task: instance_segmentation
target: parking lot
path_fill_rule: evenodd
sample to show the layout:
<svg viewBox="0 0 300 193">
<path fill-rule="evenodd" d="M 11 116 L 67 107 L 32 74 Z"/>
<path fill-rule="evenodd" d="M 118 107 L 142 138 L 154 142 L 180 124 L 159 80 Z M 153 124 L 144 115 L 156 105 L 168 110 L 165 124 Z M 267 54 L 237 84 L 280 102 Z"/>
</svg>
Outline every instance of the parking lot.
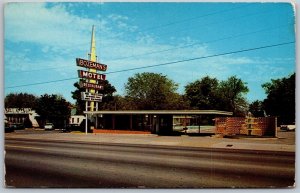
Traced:
<svg viewBox="0 0 300 193">
<path fill-rule="evenodd" d="M 208 133 L 209 131 L 207 127 L 207 133 L 201 130 L 202 134 L 192 133 L 181 133 L 181 135 L 171 136 L 162 136 L 154 134 L 123 134 L 115 132 L 116 133 L 88 133 L 87 135 L 83 132 L 76 132 L 64 133 L 60 130 L 56 129 L 57 130 L 46 131 L 43 129 L 32 129 L 18 130 L 14 132 L 5 134 L 5 138 L 18 138 L 59 140 L 83 141 L 88 142 L 113 143 L 138 144 L 142 144 L 176 146 L 199 147 L 226 148 L 248 149 L 271 150 L 277 151 L 283 150 L 294 151 L 295 149 L 296 135 L 295 137 L 296 132 L 292 131 L 282 131 L 278 130 L 278 137 L 263 137 L 247 136 L 245 135 L 241 136 L 221 137 L 212 133 Z"/>
</svg>

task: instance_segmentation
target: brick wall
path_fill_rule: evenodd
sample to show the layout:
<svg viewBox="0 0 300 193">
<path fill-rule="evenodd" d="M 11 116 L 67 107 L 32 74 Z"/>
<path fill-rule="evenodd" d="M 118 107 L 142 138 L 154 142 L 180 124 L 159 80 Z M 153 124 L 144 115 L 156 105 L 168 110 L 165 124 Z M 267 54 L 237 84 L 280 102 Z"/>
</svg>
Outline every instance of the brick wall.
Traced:
<svg viewBox="0 0 300 193">
<path fill-rule="evenodd" d="M 215 124 L 216 128 L 215 132 L 216 134 L 229 135 L 246 135 L 267 136 L 271 136 L 275 137 L 276 135 L 276 117 L 262 117 L 250 118 L 252 119 L 247 121 L 245 117 L 219 117 L 215 119 Z M 248 125 L 251 123 L 251 126 Z"/>
</svg>

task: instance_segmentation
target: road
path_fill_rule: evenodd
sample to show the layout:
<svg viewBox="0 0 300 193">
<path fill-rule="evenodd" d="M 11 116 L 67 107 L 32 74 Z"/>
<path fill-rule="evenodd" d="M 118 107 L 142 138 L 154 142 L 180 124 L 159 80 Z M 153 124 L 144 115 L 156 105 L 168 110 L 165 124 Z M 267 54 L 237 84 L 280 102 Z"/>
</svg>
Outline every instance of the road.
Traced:
<svg viewBox="0 0 300 193">
<path fill-rule="evenodd" d="M 209 188 L 232 187 L 282 187 L 293 186 L 294 182 L 295 166 L 295 153 L 286 152 L 257 151 L 226 149 L 217 149 L 163 146 L 147 145 L 137 145 L 109 143 L 93 143 L 65 141 L 43 140 L 30 140 L 25 139 L 6 139 L 5 144 L 6 185 L 16 187 L 50 187 L 65 188 L 74 187 L 119 188 Z"/>
</svg>

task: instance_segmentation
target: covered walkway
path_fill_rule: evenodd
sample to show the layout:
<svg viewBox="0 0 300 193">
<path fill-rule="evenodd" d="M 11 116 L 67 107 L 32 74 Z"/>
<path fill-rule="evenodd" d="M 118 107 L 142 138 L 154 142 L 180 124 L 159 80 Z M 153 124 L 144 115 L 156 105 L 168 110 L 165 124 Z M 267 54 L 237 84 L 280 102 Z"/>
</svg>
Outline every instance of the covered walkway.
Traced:
<svg viewBox="0 0 300 193">
<path fill-rule="evenodd" d="M 222 116 L 230 116 L 234 113 L 228 111 L 208 110 L 128 110 L 106 111 L 93 111 L 83 112 L 88 115 L 95 126 L 95 129 L 110 129 L 114 130 L 117 129 L 126 130 L 130 130 L 149 131 L 155 134 L 170 134 L 173 130 L 173 119 L 175 115 L 188 116 L 199 116 L 203 115 Z"/>
</svg>

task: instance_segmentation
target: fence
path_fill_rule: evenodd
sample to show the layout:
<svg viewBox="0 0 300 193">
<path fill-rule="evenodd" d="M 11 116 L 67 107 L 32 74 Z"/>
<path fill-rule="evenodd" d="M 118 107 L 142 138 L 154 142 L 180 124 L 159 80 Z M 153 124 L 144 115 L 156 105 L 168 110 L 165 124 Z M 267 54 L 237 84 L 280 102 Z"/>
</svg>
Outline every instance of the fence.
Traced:
<svg viewBox="0 0 300 193">
<path fill-rule="evenodd" d="M 276 137 L 276 132 L 277 118 L 275 117 L 243 117 L 219 117 L 215 119 L 215 124 L 216 128 L 215 132 L 216 134 L 229 135 L 245 135 L 264 136 L 271 136 Z"/>
</svg>

